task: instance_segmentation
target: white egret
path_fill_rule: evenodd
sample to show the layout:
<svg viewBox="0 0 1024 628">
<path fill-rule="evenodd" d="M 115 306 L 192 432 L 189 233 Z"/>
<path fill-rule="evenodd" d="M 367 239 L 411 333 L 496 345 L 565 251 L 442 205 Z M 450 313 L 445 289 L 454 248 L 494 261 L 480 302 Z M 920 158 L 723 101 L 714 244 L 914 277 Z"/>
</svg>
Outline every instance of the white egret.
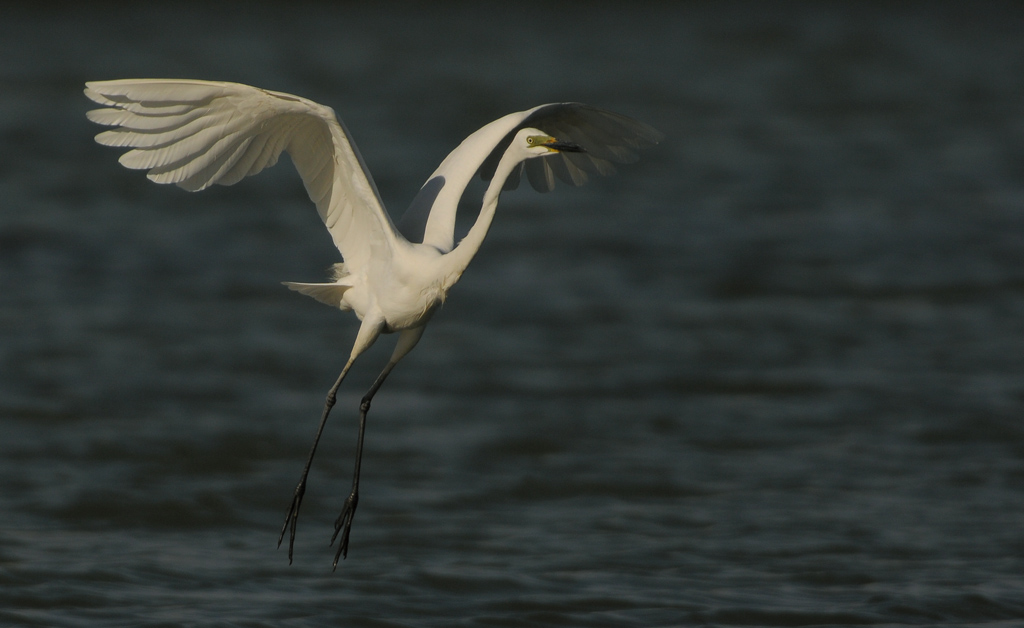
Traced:
<svg viewBox="0 0 1024 628">
<path fill-rule="evenodd" d="M 344 261 L 334 266 L 332 281 L 325 283 L 285 283 L 288 287 L 341 310 L 352 310 L 361 321 L 348 361 L 328 393 L 314 441 L 281 530 L 278 547 L 289 531 L 289 563 L 292 559 L 297 519 L 317 445 L 341 384 L 355 361 L 383 333 L 399 332 L 397 343 L 387 364 L 362 399 L 352 489 L 335 524 L 331 544 L 342 534 L 333 565 L 347 555 L 351 525 L 356 508 L 366 417 L 373 397 L 396 364 L 418 343 L 426 325 L 481 246 L 493 218 L 501 190 L 515 188 L 524 170 L 535 189 L 551 191 L 556 177 L 574 185 L 584 184 L 588 173 L 610 174 L 613 162 L 635 162 L 635 150 L 656 144 L 663 136 L 650 126 L 611 112 L 578 103 L 546 104 L 502 117 L 473 133 L 452 151 L 428 179 L 397 226 L 385 210 L 375 184 L 350 136 L 332 109 L 300 97 L 239 84 L 193 80 L 129 79 L 86 83 L 85 96 L 105 107 L 87 112 L 89 120 L 112 128 L 96 135 L 99 144 L 131 148 L 119 160 L 125 167 L 148 170 L 148 178 L 158 183 L 172 183 L 193 192 L 214 184 L 231 185 L 276 163 L 282 151 L 288 153 Z M 489 181 L 476 222 L 456 247 L 454 237 L 457 204 L 476 172 Z"/>
</svg>

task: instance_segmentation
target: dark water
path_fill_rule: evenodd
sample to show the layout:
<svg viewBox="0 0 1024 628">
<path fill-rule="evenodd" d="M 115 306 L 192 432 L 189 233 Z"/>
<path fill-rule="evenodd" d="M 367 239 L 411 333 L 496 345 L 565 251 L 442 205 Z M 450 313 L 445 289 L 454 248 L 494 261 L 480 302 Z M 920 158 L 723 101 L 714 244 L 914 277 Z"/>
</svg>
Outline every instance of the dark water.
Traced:
<svg viewBox="0 0 1024 628">
<path fill-rule="evenodd" d="M 122 4 L 2 9 L 0 42 L 0 624 L 15 626 L 1020 626 L 1024 617 L 1024 12 L 1016 4 L 785 5 L 736 4 L 296 5 L 171 4 L 155 8 Z M 292 567 L 275 541 L 326 392 L 346 358 L 356 321 L 282 288 L 280 280 L 316 281 L 337 257 L 291 166 L 194 196 L 118 167 L 117 152 L 92 143 L 83 81 L 134 76 L 174 76 L 242 81 L 306 96 L 335 107 L 348 123 L 395 214 L 463 136 L 502 114 L 553 100 L 581 100 L 633 115 L 663 130 L 669 138 L 637 164 L 584 188 L 507 195 L 484 248 L 419 345 L 385 384 L 370 415 L 361 499 L 348 560 L 332 575 L 327 541 L 350 482 L 357 400 L 388 356 L 389 338 L 364 358 L 346 384 L 312 473 Z"/>
</svg>

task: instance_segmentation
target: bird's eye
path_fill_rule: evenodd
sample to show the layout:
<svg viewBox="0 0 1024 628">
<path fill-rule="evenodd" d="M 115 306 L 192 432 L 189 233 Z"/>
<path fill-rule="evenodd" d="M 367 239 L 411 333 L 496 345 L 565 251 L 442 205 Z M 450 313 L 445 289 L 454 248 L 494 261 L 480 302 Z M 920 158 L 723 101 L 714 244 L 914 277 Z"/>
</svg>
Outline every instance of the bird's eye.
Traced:
<svg viewBox="0 0 1024 628">
<path fill-rule="evenodd" d="M 534 139 L 532 136 L 527 138 L 527 143 L 532 145 L 534 143 Z"/>
</svg>

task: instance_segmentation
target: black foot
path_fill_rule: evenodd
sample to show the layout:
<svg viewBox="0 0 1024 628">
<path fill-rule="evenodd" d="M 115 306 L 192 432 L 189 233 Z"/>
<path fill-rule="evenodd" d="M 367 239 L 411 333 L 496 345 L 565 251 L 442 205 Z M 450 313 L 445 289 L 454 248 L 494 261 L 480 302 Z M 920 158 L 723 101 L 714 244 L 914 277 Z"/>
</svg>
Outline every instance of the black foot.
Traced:
<svg viewBox="0 0 1024 628">
<path fill-rule="evenodd" d="M 332 546 L 340 531 L 341 535 L 341 540 L 334 559 L 333 567 L 336 569 L 339 560 L 347 557 L 348 546 L 351 527 L 354 515 L 358 502 L 358 491 L 354 490 L 346 500 L 341 513 L 335 523 L 335 531 L 330 543 Z"/>
<path fill-rule="evenodd" d="M 292 564 L 293 550 L 296 531 L 297 519 L 305 489 L 305 480 L 297 485 L 294 496 L 279 537 L 278 547 L 279 549 L 286 533 L 290 530 L 289 540 L 288 555 L 289 564 Z"/>
</svg>

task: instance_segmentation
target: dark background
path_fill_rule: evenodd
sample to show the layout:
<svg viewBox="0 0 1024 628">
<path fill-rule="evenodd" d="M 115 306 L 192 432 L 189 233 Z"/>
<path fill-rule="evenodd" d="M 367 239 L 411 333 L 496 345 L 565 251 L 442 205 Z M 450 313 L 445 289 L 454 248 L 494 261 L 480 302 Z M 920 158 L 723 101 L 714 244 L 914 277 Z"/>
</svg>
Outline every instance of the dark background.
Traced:
<svg viewBox="0 0 1024 628">
<path fill-rule="evenodd" d="M 1024 89 L 1024 14 L 1016 3 L 789 3 L 526 3 L 509 4 L 187 3 L 4 6 L 0 27 L 0 623 L 31 626 L 347 626 L 1012 625 L 1024 616 Z M 378 394 L 369 423 L 360 503 L 348 559 L 331 575 L 328 539 L 350 482 L 357 400 L 388 357 L 390 337 L 363 358 L 346 382 L 314 467 L 291 568 L 275 541 L 328 389 L 346 359 L 357 321 L 284 289 L 279 281 L 319 281 L 338 257 L 288 161 L 254 179 L 192 195 L 119 167 L 117 151 L 95 145 L 82 88 L 86 79 L 174 77 L 238 81 L 301 95 L 334 107 L 351 130 L 394 216 L 399 215 L 428 174 L 469 133 L 501 115 L 551 101 L 578 100 L 631 115 L 665 131 L 667 140 L 615 176 L 542 196 L 525 189 L 504 196 L 487 243 L 419 344 Z"/>
</svg>

